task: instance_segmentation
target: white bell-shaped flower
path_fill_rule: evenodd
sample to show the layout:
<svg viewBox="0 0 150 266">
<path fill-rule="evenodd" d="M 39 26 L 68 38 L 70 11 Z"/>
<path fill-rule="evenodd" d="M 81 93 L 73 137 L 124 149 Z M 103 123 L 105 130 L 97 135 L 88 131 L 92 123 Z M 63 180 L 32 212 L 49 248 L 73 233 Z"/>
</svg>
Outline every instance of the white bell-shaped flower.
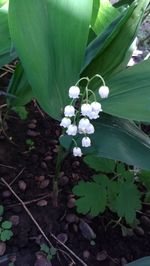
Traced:
<svg viewBox="0 0 150 266">
<path fill-rule="evenodd" d="M 93 134 L 95 131 L 94 126 L 90 123 L 88 127 L 86 129 L 86 133 L 89 134 Z"/>
<path fill-rule="evenodd" d="M 67 105 L 64 110 L 64 115 L 68 117 L 71 117 L 75 115 L 75 108 L 71 105 Z"/>
<path fill-rule="evenodd" d="M 99 89 L 99 94 L 101 98 L 107 98 L 109 94 L 109 88 L 106 86 L 101 86 Z"/>
<path fill-rule="evenodd" d="M 91 145 L 91 141 L 89 137 L 83 137 L 82 142 L 82 147 L 90 147 Z"/>
<path fill-rule="evenodd" d="M 69 124 L 67 131 L 65 132 L 69 135 L 75 136 L 77 133 L 77 126 L 72 124 L 70 126 Z"/>
<path fill-rule="evenodd" d="M 69 90 L 69 97 L 73 99 L 75 99 L 79 98 L 80 90 L 78 86 L 71 86 Z"/>
<path fill-rule="evenodd" d="M 67 128 L 70 124 L 71 126 L 71 119 L 67 117 L 63 117 L 65 118 L 62 118 L 60 125 L 61 126 L 65 128 Z"/>
<path fill-rule="evenodd" d="M 99 117 L 98 112 L 96 112 L 92 111 L 88 116 L 91 120 L 94 119 L 100 118 Z"/>
<path fill-rule="evenodd" d="M 76 157 L 77 156 L 81 157 L 82 156 L 82 152 L 80 148 L 81 147 L 74 147 L 73 150 L 73 155 Z"/>
<path fill-rule="evenodd" d="M 81 105 L 81 113 L 83 116 L 87 116 L 92 110 L 92 108 L 90 104 L 86 103 L 85 103 Z"/>
<path fill-rule="evenodd" d="M 102 108 L 100 103 L 95 101 L 96 102 L 93 102 L 91 103 L 92 111 L 99 113 L 101 110 L 102 112 Z"/>
<path fill-rule="evenodd" d="M 81 118 L 79 122 L 79 127 L 82 128 L 82 127 L 85 128 L 90 124 L 90 122 L 88 118 Z"/>
</svg>

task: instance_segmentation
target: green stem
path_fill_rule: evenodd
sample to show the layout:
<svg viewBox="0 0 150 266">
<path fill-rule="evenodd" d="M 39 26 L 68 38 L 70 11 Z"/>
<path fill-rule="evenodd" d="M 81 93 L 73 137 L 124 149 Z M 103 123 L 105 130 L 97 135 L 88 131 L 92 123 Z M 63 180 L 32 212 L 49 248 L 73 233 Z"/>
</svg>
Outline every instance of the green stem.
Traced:
<svg viewBox="0 0 150 266">
<path fill-rule="evenodd" d="M 61 164 L 63 159 L 63 149 L 61 145 L 60 144 L 58 152 L 57 157 L 56 163 L 55 174 L 53 178 L 53 203 L 54 207 L 57 207 L 58 205 L 58 181 L 61 168 Z"/>
</svg>

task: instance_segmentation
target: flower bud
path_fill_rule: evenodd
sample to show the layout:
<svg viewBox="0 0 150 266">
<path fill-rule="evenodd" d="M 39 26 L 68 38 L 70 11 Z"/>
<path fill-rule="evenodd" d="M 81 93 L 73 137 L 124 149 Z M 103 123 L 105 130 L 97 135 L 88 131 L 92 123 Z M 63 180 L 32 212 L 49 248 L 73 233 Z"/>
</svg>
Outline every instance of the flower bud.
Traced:
<svg viewBox="0 0 150 266">
<path fill-rule="evenodd" d="M 109 94 L 109 88 L 106 86 L 101 86 L 99 89 L 99 94 L 101 98 L 107 98 Z"/>
<path fill-rule="evenodd" d="M 91 145 L 91 141 L 89 137 L 84 137 L 82 140 L 82 147 L 90 147 Z"/>
<path fill-rule="evenodd" d="M 71 86 L 69 90 L 69 97 L 73 99 L 79 98 L 80 90 L 78 86 Z"/>
</svg>

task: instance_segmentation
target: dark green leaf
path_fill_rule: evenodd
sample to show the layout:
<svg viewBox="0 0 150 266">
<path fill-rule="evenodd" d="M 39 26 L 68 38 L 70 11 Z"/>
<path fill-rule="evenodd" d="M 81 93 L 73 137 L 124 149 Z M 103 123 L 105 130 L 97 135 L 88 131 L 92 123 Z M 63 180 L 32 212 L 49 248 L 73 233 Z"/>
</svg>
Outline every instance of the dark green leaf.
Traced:
<svg viewBox="0 0 150 266">
<path fill-rule="evenodd" d="M 116 210 L 119 217 L 125 217 L 126 221 L 128 224 L 132 224 L 134 220 L 136 217 L 136 211 L 141 209 L 140 193 L 137 188 L 135 184 L 126 182 L 123 183 L 119 185 L 119 192 L 118 196 L 116 200 Z"/>
<path fill-rule="evenodd" d="M 92 138 L 92 145 L 95 149 L 95 153 L 99 156 L 116 160 L 120 160 L 130 165 L 134 165 L 138 166 L 143 169 L 150 169 L 150 165 L 149 161 L 150 155 L 150 141 L 149 137 L 144 134 L 135 124 L 126 120 L 108 116 L 104 116 L 95 123 L 95 133 Z"/>
<path fill-rule="evenodd" d="M 104 158 L 101 158 L 97 156 L 93 155 L 86 155 L 88 156 L 84 157 L 84 162 L 90 167 L 96 171 L 100 171 L 106 173 L 110 173 L 114 171 L 115 165 L 115 161 L 113 160 L 108 159 Z"/>
<path fill-rule="evenodd" d="M 31 87 L 28 82 L 25 74 L 21 64 L 19 63 L 16 68 L 14 73 L 9 84 L 8 89 L 8 93 L 9 93 L 15 96 L 15 98 L 9 98 L 8 101 L 9 106 L 13 107 L 18 106 L 22 106 L 27 104 L 32 99 L 33 95 L 32 96 L 32 91 Z"/>
<path fill-rule="evenodd" d="M 77 211 L 84 214 L 89 213 L 93 216 L 95 216 L 104 211 L 106 206 L 107 201 L 106 194 L 106 189 L 98 184 L 94 182 L 88 182 L 80 181 L 78 185 L 77 185 L 73 188 L 73 192 L 75 195 L 80 197 L 80 198 L 76 200 Z"/>
<path fill-rule="evenodd" d="M 116 160 L 122 161 L 130 165 L 134 165 L 138 166 L 143 169 L 150 170 L 150 165 L 149 161 L 150 155 L 150 141 L 149 137 L 142 132 L 134 123 L 126 120 L 113 117 L 106 115 L 101 115 L 101 118 L 97 120 L 94 124 L 95 128 L 95 133 L 91 137 L 92 141 L 92 153 L 98 156 L 111 159 Z M 71 145 L 71 138 L 67 136 L 60 138 L 61 143 L 67 150 Z M 81 136 L 77 141 L 79 146 L 81 146 Z M 87 148 L 88 149 L 84 150 L 87 155 L 91 150 Z"/>
<path fill-rule="evenodd" d="M 142 258 L 127 264 L 126 266 L 149 266 L 150 264 L 150 257 L 144 257 Z"/>
</svg>

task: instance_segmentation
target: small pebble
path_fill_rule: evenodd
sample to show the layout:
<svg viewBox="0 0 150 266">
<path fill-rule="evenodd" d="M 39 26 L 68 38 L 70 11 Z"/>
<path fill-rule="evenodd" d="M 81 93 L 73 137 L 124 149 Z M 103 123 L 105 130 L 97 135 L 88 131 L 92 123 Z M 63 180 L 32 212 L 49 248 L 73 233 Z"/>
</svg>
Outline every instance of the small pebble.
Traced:
<svg viewBox="0 0 150 266">
<path fill-rule="evenodd" d="M 19 188 L 21 191 L 25 191 L 27 187 L 26 183 L 22 180 L 19 180 L 18 183 Z"/>
<path fill-rule="evenodd" d="M 6 243 L 2 242 L 0 242 L 0 256 L 4 255 L 4 254 L 6 250 Z"/>
<path fill-rule="evenodd" d="M 149 218 L 146 216 L 142 216 L 141 219 L 141 223 L 147 227 L 150 227 L 150 218 Z"/>
<path fill-rule="evenodd" d="M 90 224 L 88 224 L 83 220 L 81 220 L 79 224 L 79 227 L 83 236 L 87 239 L 91 241 L 91 240 L 96 238 L 96 235 L 93 230 L 89 225 Z"/>
<path fill-rule="evenodd" d="M 41 162 L 41 166 L 43 169 L 47 169 L 47 164 L 45 162 Z"/>
<path fill-rule="evenodd" d="M 31 137 L 35 137 L 40 135 L 40 132 L 37 132 L 29 129 L 27 132 L 27 135 Z"/>
<path fill-rule="evenodd" d="M 74 208 L 75 206 L 75 204 L 76 200 L 74 198 L 70 198 L 67 203 L 67 207 L 70 208 Z"/>
<path fill-rule="evenodd" d="M 47 206 L 48 202 L 47 201 L 43 199 L 44 200 L 41 200 L 37 202 L 37 206 L 38 206 L 42 207 Z"/>
<path fill-rule="evenodd" d="M 61 177 L 59 182 L 60 184 L 60 186 L 64 186 L 68 184 L 69 182 L 69 178 L 66 176 L 62 176 L 64 177 Z"/>
<path fill-rule="evenodd" d="M 18 215 L 13 215 L 8 219 L 11 221 L 13 226 L 17 226 L 19 224 L 19 220 L 20 220 Z"/>
<path fill-rule="evenodd" d="M 45 176 L 41 175 L 42 176 L 36 176 L 35 179 L 36 180 L 39 182 L 43 182 L 41 181 L 45 180 Z"/>
<path fill-rule="evenodd" d="M 125 266 L 127 264 L 127 260 L 123 257 L 122 259 L 121 257 L 121 266 Z"/>
<path fill-rule="evenodd" d="M 6 190 L 2 192 L 3 199 L 4 198 L 9 198 L 11 196 L 11 192 L 8 190 Z"/>
<path fill-rule="evenodd" d="M 75 232 L 76 234 L 78 232 L 78 228 L 77 224 L 73 224 L 73 229 Z"/>
<path fill-rule="evenodd" d="M 88 250 L 84 250 L 83 253 L 83 257 L 86 261 L 87 260 L 90 258 L 90 252 Z"/>
<path fill-rule="evenodd" d="M 51 161 L 53 157 L 49 155 L 45 157 L 44 160 L 47 161 Z"/>
<path fill-rule="evenodd" d="M 67 242 L 68 238 L 67 234 L 63 233 L 59 233 L 61 234 L 57 235 L 57 237 L 61 242 L 65 244 Z"/>
<path fill-rule="evenodd" d="M 35 129 L 36 128 L 36 124 L 34 123 L 30 123 L 29 125 L 28 123 L 28 128 L 31 129 Z"/>
<path fill-rule="evenodd" d="M 135 228 L 134 231 L 138 236 L 144 236 L 144 234 L 145 234 L 143 229 L 142 228 L 138 226 L 138 227 Z"/>
<path fill-rule="evenodd" d="M 31 122 L 32 123 L 36 124 L 37 122 L 37 120 L 36 119 L 32 119 Z"/>
<path fill-rule="evenodd" d="M 66 217 L 66 221 L 69 223 L 76 223 L 80 220 L 79 219 L 75 214 L 71 213 L 69 214 L 67 214 Z"/>
<path fill-rule="evenodd" d="M 103 251 L 97 253 L 96 258 L 97 261 L 103 261 L 107 259 L 108 255 L 106 251 L 105 250 L 101 250 Z"/>
<path fill-rule="evenodd" d="M 46 179 L 42 181 L 39 186 L 42 190 L 43 189 L 47 187 L 49 185 L 50 181 L 49 179 Z"/>
</svg>

